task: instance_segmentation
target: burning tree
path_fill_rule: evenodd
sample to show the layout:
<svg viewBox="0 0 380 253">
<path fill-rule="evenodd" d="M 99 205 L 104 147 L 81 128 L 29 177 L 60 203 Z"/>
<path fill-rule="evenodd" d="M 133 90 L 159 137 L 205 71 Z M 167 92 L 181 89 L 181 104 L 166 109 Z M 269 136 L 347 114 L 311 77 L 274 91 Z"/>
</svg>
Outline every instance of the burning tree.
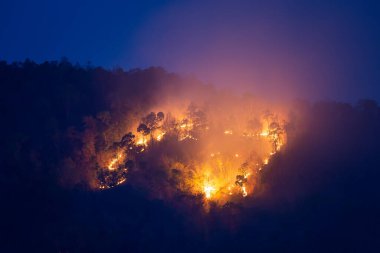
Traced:
<svg viewBox="0 0 380 253">
<path fill-rule="evenodd" d="M 202 194 L 207 201 L 213 201 L 224 203 L 238 196 L 245 197 L 253 192 L 261 169 L 268 163 L 271 156 L 278 152 L 287 139 L 284 124 L 278 120 L 278 116 L 271 113 L 264 114 L 259 122 L 256 118 L 246 120 L 255 123 L 255 128 L 253 132 L 248 128 L 239 132 L 238 130 L 226 130 L 218 131 L 220 125 L 214 123 L 210 124 L 206 112 L 194 104 L 190 104 L 186 111 L 181 115 L 174 116 L 169 110 L 167 118 L 163 112 L 151 112 L 141 119 L 135 133 L 131 132 L 123 136 L 119 142 L 114 143 L 112 149 L 107 151 L 113 154 L 109 159 L 107 166 L 98 168 L 98 174 L 99 188 L 103 189 L 113 187 L 125 182 L 128 176 L 132 176 L 136 182 L 144 182 L 146 178 L 159 175 L 172 178 L 163 181 L 151 177 L 149 182 L 171 182 L 167 187 L 171 188 L 170 192 L 182 192 L 183 194 L 198 195 Z M 130 171 L 133 166 L 139 167 L 148 163 L 152 163 L 148 170 L 141 170 L 137 172 Z M 158 167 L 168 171 L 163 174 L 152 173 Z M 228 123 L 229 127 L 234 122 L 230 120 Z M 163 191 L 157 194 L 162 195 Z"/>
</svg>

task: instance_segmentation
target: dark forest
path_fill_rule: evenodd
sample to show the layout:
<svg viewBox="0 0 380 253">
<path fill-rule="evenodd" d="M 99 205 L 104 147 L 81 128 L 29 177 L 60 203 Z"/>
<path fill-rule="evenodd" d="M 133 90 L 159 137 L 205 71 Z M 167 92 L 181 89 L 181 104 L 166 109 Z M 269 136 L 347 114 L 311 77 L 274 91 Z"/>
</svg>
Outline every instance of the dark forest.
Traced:
<svg viewBox="0 0 380 253">
<path fill-rule="evenodd" d="M 125 134 L 122 130 L 165 101 L 169 101 L 174 97 L 200 101 L 215 100 L 225 102 L 248 99 L 260 101 L 254 94 L 235 95 L 202 82 L 193 77 L 174 74 L 158 67 L 128 70 L 116 69 L 110 70 L 100 67 L 75 65 L 64 59 L 38 64 L 29 60 L 14 63 L 0 62 L 1 105 L 0 170 L 2 208 L 0 252 L 269 252 L 377 252 L 380 248 L 380 190 L 377 186 L 380 175 L 380 108 L 375 100 L 361 99 L 354 104 L 332 101 L 309 102 L 304 100 L 294 100 L 281 107 L 286 111 L 288 140 L 286 146 L 273 156 L 261 173 L 258 193 L 248 197 L 243 201 L 228 201 L 221 205 L 210 202 L 206 211 L 203 207 L 205 201 L 201 195 L 186 194 L 173 188 L 172 174 L 155 167 L 155 162 L 142 166 L 150 173 L 126 175 L 126 183 L 102 191 L 94 188 L 95 169 L 91 159 Z M 156 157 L 149 157 L 150 161 L 156 161 Z M 93 149 L 89 148 L 89 142 L 93 143 Z"/>
</svg>

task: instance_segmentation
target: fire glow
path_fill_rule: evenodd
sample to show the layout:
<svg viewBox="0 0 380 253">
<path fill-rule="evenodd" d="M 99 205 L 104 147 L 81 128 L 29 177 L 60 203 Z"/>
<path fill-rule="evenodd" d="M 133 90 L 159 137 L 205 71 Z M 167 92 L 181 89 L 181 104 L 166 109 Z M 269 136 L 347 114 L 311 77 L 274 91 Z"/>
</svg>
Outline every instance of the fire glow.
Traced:
<svg viewBox="0 0 380 253">
<path fill-rule="evenodd" d="M 146 180 L 150 173 L 140 167 L 150 162 L 150 167 L 159 166 L 164 167 L 170 180 L 174 182 L 172 187 L 177 191 L 192 195 L 202 195 L 206 201 L 214 201 L 218 203 L 226 203 L 232 199 L 243 198 L 253 194 L 260 175 L 260 171 L 268 165 L 272 156 L 280 150 L 286 142 L 285 121 L 276 114 L 267 112 L 257 115 L 246 124 L 239 122 L 238 127 L 225 127 L 223 122 L 213 122 L 212 117 L 208 117 L 207 112 L 191 105 L 181 114 L 176 116 L 169 111 L 156 113 L 152 112 L 142 118 L 136 130 L 125 135 L 108 150 L 103 151 L 111 156 L 104 166 L 99 163 L 97 180 L 99 189 L 112 188 L 125 182 L 135 184 L 128 178 L 142 178 Z M 152 162 L 151 157 L 159 157 Z"/>
</svg>

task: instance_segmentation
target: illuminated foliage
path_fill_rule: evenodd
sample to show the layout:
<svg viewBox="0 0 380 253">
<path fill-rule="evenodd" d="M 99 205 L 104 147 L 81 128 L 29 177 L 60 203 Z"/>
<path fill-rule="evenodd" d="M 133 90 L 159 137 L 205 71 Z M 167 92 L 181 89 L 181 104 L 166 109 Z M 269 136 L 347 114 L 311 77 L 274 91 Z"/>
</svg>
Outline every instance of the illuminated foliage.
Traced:
<svg viewBox="0 0 380 253">
<path fill-rule="evenodd" d="M 160 187 L 151 189 L 153 195 L 160 196 L 166 192 L 174 192 L 179 191 L 185 194 L 203 195 L 207 201 L 215 201 L 219 203 L 224 203 L 238 196 L 245 197 L 253 193 L 261 170 L 275 153 L 279 151 L 286 141 L 285 123 L 278 120 L 278 116 L 271 113 L 265 113 L 261 116 L 256 114 L 254 119 L 248 119 L 247 127 L 256 121 L 254 128 L 245 128 L 244 131 L 225 129 L 222 122 L 217 125 L 208 119 L 206 112 L 192 103 L 183 114 L 175 116 L 169 111 L 166 118 L 164 112 L 151 112 L 140 120 L 135 135 L 131 132 L 123 136 L 119 142 L 114 143 L 114 150 L 103 151 L 112 154 L 105 166 L 98 167 L 98 188 L 103 189 L 114 187 L 126 181 L 129 176 L 136 181 L 129 183 L 147 187 L 155 181 L 160 182 L 159 175 L 166 175 L 170 183 L 166 185 L 164 190 Z M 127 161 L 136 165 L 136 172 L 131 172 L 126 164 Z M 230 120 L 228 125 L 233 126 L 240 123 Z M 158 173 L 157 168 L 162 168 L 162 172 Z"/>
</svg>

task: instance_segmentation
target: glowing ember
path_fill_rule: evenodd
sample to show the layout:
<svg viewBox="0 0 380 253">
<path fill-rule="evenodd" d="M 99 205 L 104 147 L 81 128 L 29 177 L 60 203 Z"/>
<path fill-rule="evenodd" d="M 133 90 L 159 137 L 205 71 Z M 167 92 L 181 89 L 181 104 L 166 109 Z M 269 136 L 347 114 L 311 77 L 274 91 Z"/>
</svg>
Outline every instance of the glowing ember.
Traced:
<svg viewBox="0 0 380 253">
<path fill-rule="evenodd" d="M 117 183 L 117 185 L 119 185 L 125 182 L 126 180 L 126 178 L 121 178 Z"/>
</svg>

